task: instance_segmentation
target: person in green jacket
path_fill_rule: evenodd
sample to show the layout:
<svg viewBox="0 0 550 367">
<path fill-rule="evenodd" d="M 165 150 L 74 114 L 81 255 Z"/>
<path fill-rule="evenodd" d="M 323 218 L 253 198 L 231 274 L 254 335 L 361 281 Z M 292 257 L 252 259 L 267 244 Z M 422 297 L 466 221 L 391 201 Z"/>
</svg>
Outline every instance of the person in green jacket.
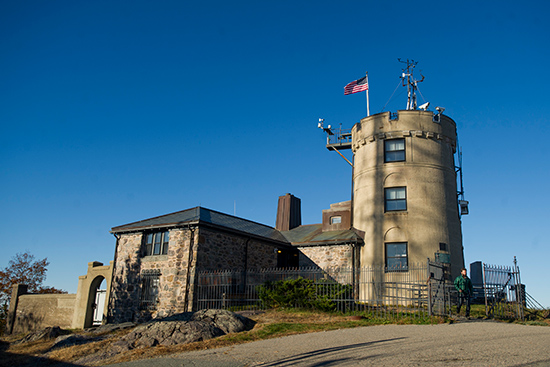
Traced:
<svg viewBox="0 0 550 367">
<path fill-rule="evenodd" d="M 461 308 L 464 303 L 466 303 L 466 317 L 469 317 L 470 311 L 470 307 L 471 297 L 473 294 L 473 288 L 472 283 L 470 279 L 467 275 L 467 270 L 464 268 L 461 269 L 461 274 L 455 279 L 454 284 L 455 287 L 458 292 L 458 299 L 457 314 L 459 314 Z"/>
</svg>

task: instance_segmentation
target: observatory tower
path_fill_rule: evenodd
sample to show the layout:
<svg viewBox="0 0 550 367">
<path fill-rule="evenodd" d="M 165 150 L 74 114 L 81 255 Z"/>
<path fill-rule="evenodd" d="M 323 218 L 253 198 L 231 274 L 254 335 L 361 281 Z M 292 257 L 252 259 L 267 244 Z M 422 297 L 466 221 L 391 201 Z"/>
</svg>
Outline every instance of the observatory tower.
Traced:
<svg viewBox="0 0 550 367">
<path fill-rule="evenodd" d="M 467 214 L 467 202 L 458 200 L 462 192 L 457 190 L 457 175 L 460 171 L 460 165 L 455 164 L 455 154 L 457 150 L 457 137 L 456 124 L 450 117 L 443 115 L 444 108 L 437 107 L 436 112 L 428 111 L 428 102 L 417 109 L 415 93 L 418 81 L 414 80 L 412 74 L 415 63 L 407 61 L 407 67 L 402 74 L 403 82 L 409 89 L 407 108 L 394 113 L 385 112 L 366 117 L 354 125 L 348 134 L 325 129 L 329 136 L 327 148 L 332 150 L 351 149 L 354 155 L 352 177 L 352 227 L 362 234 L 364 242 L 360 257 L 361 266 L 385 266 L 386 271 L 406 272 L 409 266 L 425 262 L 427 258 L 449 264 L 451 276 L 457 276 L 464 265 L 461 226 L 461 214 Z"/>
</svg>

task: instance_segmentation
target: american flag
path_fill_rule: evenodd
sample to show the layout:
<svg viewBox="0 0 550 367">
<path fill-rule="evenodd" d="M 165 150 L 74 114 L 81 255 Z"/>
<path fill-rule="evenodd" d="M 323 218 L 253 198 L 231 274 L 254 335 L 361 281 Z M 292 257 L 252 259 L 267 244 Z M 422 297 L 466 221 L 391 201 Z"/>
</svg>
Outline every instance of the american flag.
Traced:
<svg viewBox="0 0 550 367">
<path fill-rule="evenodd" d="M 344 87 L 344 95 L 346 95 L 364 91 L 368 90 L 368 80 L 366 76 L 364 77 L 349 83 Z"/>
</svg>

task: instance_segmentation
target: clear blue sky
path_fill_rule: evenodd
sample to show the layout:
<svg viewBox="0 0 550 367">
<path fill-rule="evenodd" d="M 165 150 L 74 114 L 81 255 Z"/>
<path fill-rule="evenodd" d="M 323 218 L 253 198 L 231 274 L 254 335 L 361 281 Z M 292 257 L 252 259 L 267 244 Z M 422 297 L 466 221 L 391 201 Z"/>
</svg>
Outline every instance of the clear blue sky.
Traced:
<svg viewBox="0 0 550 367">
<path fill-rule="evenodd" d="M 547 18 L 550 8 L 548 1 L 463 1 L 459 2 L 359 1 L 4 1 L 0 3 L 0 192 L 0 227 L 2 231 L 0 268 L 17 252 L 29 250 L 39 258 L 48 257 L 50 264 L 46 284 L 75 293 L 79 275 L 85 274 L 88 261 L 110 262 L 114 254 L 115 239 L 109 232 L 111 227 L 199 205 L 274 226 L 278 196 L 290 192 L 302 199 L 303 224 L 321 222 L 321 211 L 333 203 L 350 199 L 351 168 L 342 158 L 324 148 L 325 136 L 316 126 L 320 116 L 334 126 L 350 127 L 365 115 L 365 93 L 343 96 L 343 85 L 369 72 L 371 113 L 380 112 L 398 85 L 402 66 L 396 58 L 415 59 L 426 78 L 420 85 L 419 101 L 446 107 L 445 113 L 456 121 L 463 153 L 464 183 L 471 214 L 462 218 L 466 263 L 479 260 L 490 264 L 511 265 L 516 255 L 527 291 L 548 308 L 550 301 L 548 281 L 550 195 L 545 194 L 550 179 L 547 140 L 550 134 L 548 71 L 550 28 Z M 385 109 L 393 112 L 406 107 L 406 90 L 399 88 Z"/>
</svg>

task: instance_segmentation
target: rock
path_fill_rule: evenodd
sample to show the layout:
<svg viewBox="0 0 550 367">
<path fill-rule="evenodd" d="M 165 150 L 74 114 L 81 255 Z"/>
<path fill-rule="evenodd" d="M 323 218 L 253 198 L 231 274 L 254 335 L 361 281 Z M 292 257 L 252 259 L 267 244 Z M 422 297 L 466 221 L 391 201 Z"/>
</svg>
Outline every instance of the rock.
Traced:
<svg viewBox="0 0 550 367">
<path fill-rule="evenodd" d="M 92 329 L 89 331 L 95 334 L 106 333 L 107 333 L 119 330 L 122 330 L 134 327 L 136 326 L 136 324 L 132 322 L 127 322 L 123 323 L 115 324 L 110 324 L 102 325 L 98 327 Z"/>
<path fill-rule="evenodd" d="M 145 324 L 140 325 L 131 332 L 110 346 L 118 352 L 136 348 L 143 348 L 158 345 L 171 345 L 182 344 L 205 340 L 209 339 L 230 333 L 244 331 L 249 323 L 250 320 L 243 316 L 224 310 L 203 310 L 193 313 L 184 313 L 157 320 L 153 320 Z"/>
<path fill-rule="evenodd" d="M 230 333 L 243 331 L 252 326 L 253 321 L 243 316 L 224 310 L 202 310 L 194 313 L 188 312 L 167 317 L 162 319 L 152 320 L 147 323 L 138 326 L 132 331 L 117 341 L 112 343 L 107 349 L 95 354 L 80 359 L 77 363 L 94 363 L 111 357 L 117 354 L 134 349 L 153 347 L 157 345 L 169 346 L 207 340 Z"/>
<path fill-rule="evenodd" d="M 18 344 L 26 342 L 31 342 L 41 340 L 47 340 L 56 338 L 61 335 L 62 331 L 59 327 L 56 326 L 52 327 L 47 327 L 43 329 L 27 334 L 24 338 L 13 344 Z"/>
<path fill-rule="evenodd" d="M 87 338 L 81 335 L 63 335 L 56 338 L 55 343 L 50 349 L 50 350 L 67 347 L 79 344 L 83 344 L 88 341 L 89 338 Z"/>
<path fill-rule="evenodd" d="M 198 311 L 192 316 L 192 320 L 209 322 L 214 324 L 218 328 L 222 330 L 224 334 L 244 331 L 247 327 L 248 319 L 243 316 L 234 313 L 226 310 L 220 310 L 208 309 Z"/>
</svg>

